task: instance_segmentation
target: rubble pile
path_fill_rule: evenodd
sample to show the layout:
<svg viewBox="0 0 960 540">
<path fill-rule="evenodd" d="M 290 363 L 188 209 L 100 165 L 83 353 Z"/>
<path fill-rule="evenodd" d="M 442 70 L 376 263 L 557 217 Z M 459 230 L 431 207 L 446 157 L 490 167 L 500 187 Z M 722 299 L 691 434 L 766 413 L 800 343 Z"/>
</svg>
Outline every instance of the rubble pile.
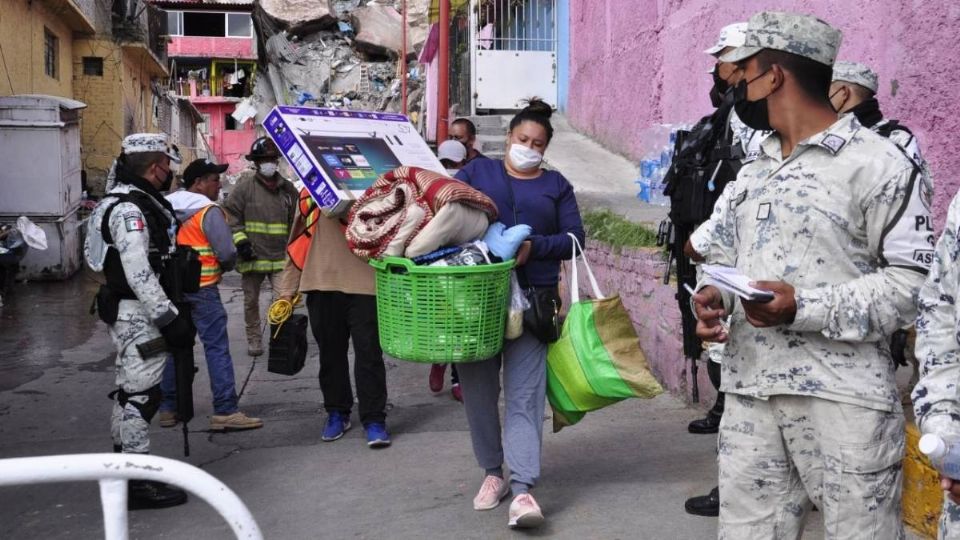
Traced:
<svg viewBox="0 0 960 540">
<path fill-rule="evenodd" d="M 401 60 L 402 20 L 398 1 L 330 0 L 255 0 L 253 16 L 258 42 L 258 68 L 253 95 L 236 109 L 241 121 L 254 116 L 259 123 L 274 105 L 299 105 L 396 112 L 401 109 L 401 73 L 406 73 L 408 86 L 408 110 L 413 117 L 419 112 L 423 93 L 423 76 L 415 58 L 427 37 L 429 0 L 408 0 L 408 56 Z"/>
</svg>

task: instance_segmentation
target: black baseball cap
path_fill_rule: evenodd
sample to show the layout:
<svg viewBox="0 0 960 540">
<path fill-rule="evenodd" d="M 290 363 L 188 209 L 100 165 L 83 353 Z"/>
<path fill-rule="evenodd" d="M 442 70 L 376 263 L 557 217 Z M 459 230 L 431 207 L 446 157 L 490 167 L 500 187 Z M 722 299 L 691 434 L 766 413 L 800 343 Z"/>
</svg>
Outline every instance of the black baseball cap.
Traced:
<svg viewBox="0 0 960 540">
<path fill-rule="evenodd" d="M 183 172 L 183 185 L 187 188 L 191 187 L 196 180 L 204 175 L 213 173 L 217 174 L 221 174 L 228 169 L 228 164 L 217 164 L 207 159 L 197 159 L 190 163 Z"/>
</svg>

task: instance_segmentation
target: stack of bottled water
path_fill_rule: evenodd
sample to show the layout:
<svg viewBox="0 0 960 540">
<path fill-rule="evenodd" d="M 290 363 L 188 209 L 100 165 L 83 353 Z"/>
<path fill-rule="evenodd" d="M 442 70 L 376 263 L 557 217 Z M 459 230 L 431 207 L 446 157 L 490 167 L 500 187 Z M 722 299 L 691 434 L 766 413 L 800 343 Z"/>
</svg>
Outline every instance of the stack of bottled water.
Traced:
<svg viewBox="0 0 960 540">
<path fill-rule="evenodd" d="M 644 202 L 659 206 L 670 206 L 670 199 L 662 193 L 666 185 L 664 181 L 671 166 L 677 130 L 683 128 L 666 125 L 658 126 L 660 144 L 652 140 L 651 149 L 640 162 L 641 177 L 635 181 L 639 186 L 638 198 Z M 667 137 L 663 136 L 664 127 L 669 129 Z M 666 145 L 662 144 L 666 137 Z"/>
</svg>

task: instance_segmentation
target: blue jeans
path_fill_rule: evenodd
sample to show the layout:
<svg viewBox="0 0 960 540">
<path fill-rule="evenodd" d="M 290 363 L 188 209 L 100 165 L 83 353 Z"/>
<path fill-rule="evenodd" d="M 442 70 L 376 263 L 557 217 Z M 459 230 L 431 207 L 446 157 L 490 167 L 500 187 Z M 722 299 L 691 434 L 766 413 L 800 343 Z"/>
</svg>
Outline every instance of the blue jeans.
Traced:
<svg viewBox="0 0 960 540">
<path fill-rule="evenodd" d="M 236 394 L 234 370 L 232 359 L 230 355 L 227 328 L 227 314 L 222 303 L 217 285 L 213 285 L 200 288 L 198 292 L 185 295 L 192 308 L 192 318 L 197 330 L 197 334 L 204 348 L 213 401 L 214 415 L 228 415 L 238 411 L 238 398 Z M 172 357 L 168 357 L 164 370 L 161 385 L 163 401 L 160 407 L 161 411 L 171 412 L 176 410 L 175 368 Z"/>
</svg>

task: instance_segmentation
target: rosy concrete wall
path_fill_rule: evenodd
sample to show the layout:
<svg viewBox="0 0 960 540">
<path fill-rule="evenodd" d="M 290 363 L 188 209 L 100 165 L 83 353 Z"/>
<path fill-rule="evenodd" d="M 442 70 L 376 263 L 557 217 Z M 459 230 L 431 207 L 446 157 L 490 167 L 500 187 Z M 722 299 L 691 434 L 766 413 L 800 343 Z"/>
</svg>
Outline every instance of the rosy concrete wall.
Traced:
<svg viewBox="0 0 960 540">
<path fill-rule="evenodd" d="M 675 297 L 675 284 L 664 285 L 662 279 L 667 267 L 663 254 L 657 249 L 624 250 L 620 253 L 614 252 L 604 245 L 591 240 L 586 249 L 588 259 L 603 293 L 607 295 L 618 293 L 630 314 L 639 337 L 641 346 L 655 375 L 667 390 L 691 400 L 691 381 L 690 363 L 682 354 L 681 324 L 679 308 Z M 705 364 L 700 364 L 698 382 L 701 404 L 706 407 L 712 406 L 716 393 L 707 375 Z M 583 295 L 588 291 L 582 288 Z"/>
<path fill-rule="evenodd" d="M 256 57 L 253 47 L 253 38 L 219 37 L 181 36 L 172 38 L 167 50 L 169 57 L 182 57 L 255 59 Z"/>
<path fill-rule="evenodd" d="M 867 62 L 880 74 L 879 99 L 886 116 L 902 120 L 918 136 L 937 183 L 934 210 L 941 226 L 947 205 L 960 185 L 960 154 L 955 139 L 960 126 L 956 105 L 960 97 L 960 73 L 956 57 L 960 27 L 960 3 L 952 0 L 852 0 L 848 2 L 817 0 L 597 0 L 571 3 L 571 59 L 568 115 L 573 125 L 617 151 L 636 159 L 642 150 L 636 132 L 654 123 L 692 122 L 710 110 L 707 94 L 712 81 L 706 73 L 713 60 L 701 51 L 714 43 L 720 28 L 730 22 L 747 20 L 754 11 L 775 9 L 815 14 L 845 32 L 839 58 Z"/>
<path fill-rule="evenodd" d="M 234 111 L 236 104 L 230 101 L 226 101 L 222 98 L 199 97 L 192 99 L 193 103 L 201 113 L 209 116 L 206 139 L 218 163 L 229 163 L 228 174 L 234 174 L 246 168 L 249 164 L 243 156 L 247 154 L 256 136 L 252 120 L 245 123 L 240 130 L 229 130 L 225 129 L 226 116 Z"/>
</svg>

